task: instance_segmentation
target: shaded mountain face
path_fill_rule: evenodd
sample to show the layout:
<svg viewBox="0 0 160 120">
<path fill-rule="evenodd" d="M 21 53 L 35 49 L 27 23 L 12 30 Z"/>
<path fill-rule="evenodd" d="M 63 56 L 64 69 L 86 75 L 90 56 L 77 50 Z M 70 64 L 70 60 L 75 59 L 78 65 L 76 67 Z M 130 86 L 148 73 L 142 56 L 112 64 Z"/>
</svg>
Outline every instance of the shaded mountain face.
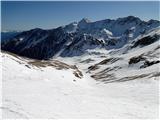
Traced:
<svg viewBox="0 0 160 120">
<path fill-rule="evenodd" d="M 29 31 L 21 32 L 23 33 L 19 34 L 10 40 L 9 41 L 9 42 L 2 43 L 2 49 L 8 51 L 24 56 L 37 59 L 47 59 L 51 57 L 62 48 L 64 43 L 66 42 L 69 37 L 69 35 L 64 33 L 65 32 L 61 29 L 63 28 L 59 28 L 51 30 L 44 30 L 37 28 Z"/>
<path fill-rule="evenodd" d="M 113 20 L 108 19 L 99 21 L 93 22 L 85 18 L 78 22 L 74 22 L 65 26 L 60 27 L 55 29 L 47 30 L 40 29 L 38 28 L 27 31 L 25 31 L 11 38 L 7 41 L 6 42 L 2 42 L 1 47 L 2 50 L 8 51 L 24 56 L 37 59 L 48 59 L 55 56 L 64 56 L 62 57 L 71 56 L 77 56 L 82 55 L 86 53 L 88 49 L 102 48 L 109 49 L 117 49 L 122 47 L 139 36 L 142 36 L 147 33 L 153 29 L 158 27 L 160 26 L 160 22 L 155 20 L 151 20 L 147 22 L 143 21 L 136 17 L 132 16 L 127 16 L 129 17 L 120 18 Z M 146 45 L 153 43 L 152 40 L 147 40 L 147 43 L 145 44 L 146 39 L 151 39 L 149 38 L 144 38 L 143 40 L 138 43 L 133 47 L 135 47 L 141 44 Z M 159 36 L 158 36 L 153 40 L 157 41 L 155 39 L 159 39 Z"/>
</svg>

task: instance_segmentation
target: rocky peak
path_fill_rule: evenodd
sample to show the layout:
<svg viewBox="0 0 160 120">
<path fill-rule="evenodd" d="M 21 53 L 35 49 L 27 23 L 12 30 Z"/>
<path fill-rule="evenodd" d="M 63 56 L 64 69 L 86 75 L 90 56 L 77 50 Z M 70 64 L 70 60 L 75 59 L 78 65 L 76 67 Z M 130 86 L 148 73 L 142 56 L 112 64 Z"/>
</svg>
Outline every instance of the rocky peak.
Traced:
<svg viewBox="0 0 160 120">
<path fill-rule="evenodd" d="M 119 18 L 117 19 L 118 23 L 123 24 L 127 23 L 131 23 L 136 22 L 134 23 L 138 24 L 143 21 L 137 17 L 133 16 L 126 16 L 128 17 Z"/>
<path fill-rule="evenodd" d="M 82 29 L 84 29 L 87 25 L 87 24 L 91 22 L 89 19 L 85 18 L 84 18 L 78 22 L 78 27 Z"/>
<path fill-rule="evenodd" d="M 78 22 L 80 23 L 90 23 L 91 21 L 87 18 L 83 18 L 83 19 Z"/>
</svg>

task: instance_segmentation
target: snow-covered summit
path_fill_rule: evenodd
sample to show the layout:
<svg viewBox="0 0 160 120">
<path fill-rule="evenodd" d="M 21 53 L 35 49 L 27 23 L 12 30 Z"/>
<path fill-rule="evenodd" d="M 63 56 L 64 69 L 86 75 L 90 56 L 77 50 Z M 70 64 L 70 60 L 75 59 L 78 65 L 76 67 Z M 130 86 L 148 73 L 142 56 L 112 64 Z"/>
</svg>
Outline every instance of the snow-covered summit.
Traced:
<svg viewBox="0 0 160 120">
<path fill-rule="evenodd" d="M 84 18 L 82 19 L 78 22 L 78 24 L 85 23 L 90 23 L 92 21 L 87 18 Z"/>
<path fill-rule="evenodd" d="M 88 24 L 92 22 L 88 19 L 86 18 L 84 18 L 78 22 L 78 25 L 79 29 L 85 29 L 85 26 L 86 28 Z"/>
<path fill-rule="evenodd" d="M 138 36 L 142 36 L 152 30 L 160 26 L 160 22 L 155 20 L 144 21 L 140 19 L 137 17 L 132 16 L 128 16 L 128 17 L 119 18 L 114 20 L 108 19 L 93 22 L 85 18 L 79 21 L 80 22 L 75 22 L 68 24 L 69 25 L 59 27 L 55 29 L 47 30 L 40 29 L 38 28 L 23 32 L 13 37 L 7 42 L 2 43 L 2 49 L 8 51 L 21 55 L 33 58 L 40 59 L 48 59 L 54 57 L 55 55 L 66 56 L 74 56 L 81 55 L 87 53 L 87 50 L 90 49 L 100 48 L 104 48 L 108 50 L 113 49 L 117 49 L 121 48 L 138 37 Z"/>
</svg>

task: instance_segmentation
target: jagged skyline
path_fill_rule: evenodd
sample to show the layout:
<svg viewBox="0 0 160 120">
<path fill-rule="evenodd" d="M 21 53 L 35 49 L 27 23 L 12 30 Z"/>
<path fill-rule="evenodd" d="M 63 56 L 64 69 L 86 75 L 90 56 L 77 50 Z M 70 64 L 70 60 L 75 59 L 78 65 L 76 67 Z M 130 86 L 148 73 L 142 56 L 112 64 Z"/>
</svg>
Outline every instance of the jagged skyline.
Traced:
<svg viewBox="0 0 160 120">
<path fill-rule="evenodd" d="M 105 19 L 115 19 L 119 17 L 123 17 L 131 15 L 136 16 L 143 20 L 155 19 L 158 20 L 159 18 L 159 2 L 157 1 L 149 2 L 140 2 L 136 1 L 128 2 L 127 1 L 123 2 L 113 2 L 109 1 L 103 2 L 71 2 L 39 2 L 28 2 L 24 1 L 18 2 L 14 2 L 2 1 L 2 31 L 9 30 L 26 30 L 39 27 L 40 28 L 49 29 L 68 24 L 72 22 L 81 20 L 83 18 L 88 18 L 93 21 L 95 21 Z"/>
</svg>

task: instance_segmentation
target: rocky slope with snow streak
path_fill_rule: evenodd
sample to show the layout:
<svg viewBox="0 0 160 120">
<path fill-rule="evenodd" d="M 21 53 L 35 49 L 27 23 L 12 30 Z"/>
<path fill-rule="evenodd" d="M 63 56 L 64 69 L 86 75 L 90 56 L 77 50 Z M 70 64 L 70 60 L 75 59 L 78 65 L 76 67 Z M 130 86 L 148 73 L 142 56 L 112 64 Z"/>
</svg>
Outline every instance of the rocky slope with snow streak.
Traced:
<svg viewBox="0 0 160 120">
<path fill-rule="evenodd" d="M 78 22 L 74 22 L 68 25 L 60 27 L 55 29 L 49 30 L 43 30 L 38 28 L 27 31 L 25 31 L 12 38 L 7 42 L 3 43 L 2 41 L 2 49 L 6 51 L 8 51 L 24 56 L 37 59 L 48 59 L 58 55 L 59 56 L 67 57 L 68 56 L 78 56 L 82 55 L 87 52 L 88 49 L 103 48 L 107 49 L 107 50 L 120 48 L 127 44 L 129 42 L 135 39 L 139 36 L 144 34 L 151 30 L 160 26 L 160 22 L 155 20 L 151 20 L 147 22 L 143 21 L 136 17 L 132 16 L 127 16 L 129 17 L 120 18 L 113 20 L 108 19 L 99 21 L 93 22 L 87 19 L 82 19 L 82 20 Z"/>
</svg>

